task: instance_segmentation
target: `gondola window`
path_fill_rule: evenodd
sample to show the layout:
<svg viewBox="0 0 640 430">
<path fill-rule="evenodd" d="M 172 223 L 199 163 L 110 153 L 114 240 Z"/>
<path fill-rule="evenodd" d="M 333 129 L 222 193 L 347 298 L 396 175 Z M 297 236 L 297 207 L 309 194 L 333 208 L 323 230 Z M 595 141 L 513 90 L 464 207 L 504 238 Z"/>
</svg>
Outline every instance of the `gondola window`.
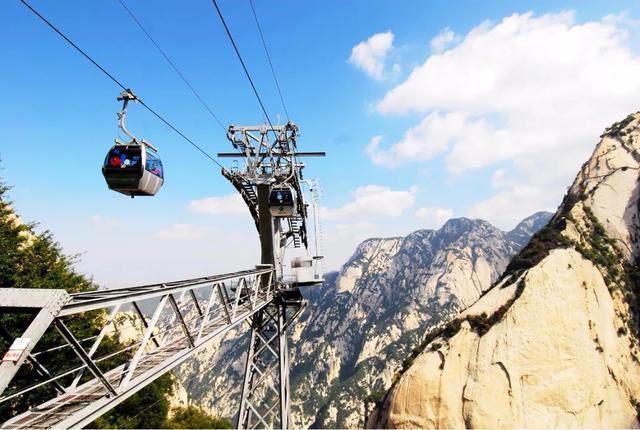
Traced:
<svg viewBox="0 0 640 430">
<path fill-rule="evenodd" d="M 109 153 L 105 162 L 105 167 L 110 168 L 139 168 L 141 158 L 139 150 L 133 149 L 116 148 L 118 147 L 112 149 Z"/>
<path fill-rule="evenodd" d="M 163 179 L 163 168 L 162 163 L 155 153 L 151 149 L 147 148 L 146 151 L 146 167 L 145 165 L 146 170 L 155 175 Z"/>
</svg>

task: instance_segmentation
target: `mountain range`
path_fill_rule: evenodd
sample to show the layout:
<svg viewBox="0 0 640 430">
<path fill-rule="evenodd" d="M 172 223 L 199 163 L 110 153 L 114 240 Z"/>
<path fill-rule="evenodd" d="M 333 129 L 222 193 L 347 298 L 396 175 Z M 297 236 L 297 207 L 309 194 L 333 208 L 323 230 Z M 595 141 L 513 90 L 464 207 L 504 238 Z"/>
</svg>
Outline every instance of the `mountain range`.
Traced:
<svg viewBox="0 0 640 430">
<path fill-rule="evenodd" d="M 420 344 L 425 332 L 445 324 L 478 300 L 506 268 L 509 260 L 525 246 L 532 234 L 544 226 L 553 214 L 540 212 L 525 219 L 510 232 L 503 232 L 485 221 L 462 218 L 448 220 L 439 230 L 418 230 L 404 237 L 368 239 L 359 245 L 352 256 L 338 272 L 327 273 L 323 285 L 304 289 L 303 294 L 309 303 L 300 318 L 292 327 L 290 340 L 292 408 L 294 426 L 329 428 L 351 428 L 363 426 L 367 408 L 366 400 L 380 395 L 391 386 L 403 366 L 404 359 Z M 239 330 L 224 338 L 217 340 L 196 358 L 188 362 L 177 371 L 178 379 L 185 382 L 185 389 L 175 402 L 192 402 L 218 415 L 232 416 L 236 413 L 244 367 L 244 356 L 247 340 Z"/>
</svg>

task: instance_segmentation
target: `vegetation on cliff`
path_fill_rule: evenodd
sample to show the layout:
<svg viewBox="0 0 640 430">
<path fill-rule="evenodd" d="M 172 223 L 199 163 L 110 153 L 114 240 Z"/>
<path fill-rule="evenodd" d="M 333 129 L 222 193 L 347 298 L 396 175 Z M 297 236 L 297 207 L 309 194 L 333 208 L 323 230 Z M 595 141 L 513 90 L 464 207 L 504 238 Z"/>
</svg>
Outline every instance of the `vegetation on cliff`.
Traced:
<svg viewBox="0 0 640 430">
<path fill-rule="evenodd" d="M 189 406 L 185 408 L 177 408 L 174 413 L 173 418 L 167 422 L 163 428 L 174 429 L 229 429 L 233 428 L 231 421 L 225 418 L 213 417 L 205 413 L 203 410 L 193 406 Z"/>
<path fill-rule="evenodd" d="M 580 241 L 575 244 L 575 249 L 585 258 L 589 260 L 599 269 L 608 288 L 612 295 L 619 294 L 628 306 L 630 316 L 619 315 L 627 327 L 620 327 L 618 331 L 619 336 L 630 332 L 632 343 L 629 345 L 633 352 L 635 346 L 634 359 L 640 361 L 640 355 L 636 349 L 640 340 L 640 271 L 638 267 L 639 261 L 629 262 L 623 252 L 618 248 L 616 240 L 608 236 L 604 227 L 588 206 L 582 206 L 585 217 L 582 223 L 572 219 L 577 230 L 580 234 Z"/>
</svg>

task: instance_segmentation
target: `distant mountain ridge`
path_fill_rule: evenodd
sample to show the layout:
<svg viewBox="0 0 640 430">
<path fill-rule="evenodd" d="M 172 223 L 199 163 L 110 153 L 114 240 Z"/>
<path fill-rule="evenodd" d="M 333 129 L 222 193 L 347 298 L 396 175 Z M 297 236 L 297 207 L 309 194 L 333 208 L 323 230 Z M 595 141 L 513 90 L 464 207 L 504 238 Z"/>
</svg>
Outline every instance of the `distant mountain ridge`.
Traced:
<svg viewBox="0 0 640 430">
<path fill-rule="evenodd" d="M 476 301 L 502 273 L 511 257 L 523 247 L 533 233 L 545 225 L 552 214 L 540 212 L 524 220 L 510 232 L 503 232 L 485 221 L 460 218 L 448 220 L 439 230 L 418 230 L 404 237 L 366 239 L 339 271 L 326 274 L 324 285 L 302 290 L 309 305 L 293 328 L 290 338 L 292 410 L 295 425 L 303 427 L 342 428 L 363 426 L 364 401 L 369 395 L 389 388 L 405 357 L 419 343 L 427 329 L 450 319 Z M 247 343 L 236 333 L 216 343 L 197 359 L 185 364 L 178 373 L 179 379 L 186 380 L 196 374 L 201 374 L 190 382 L 188 390 L 192 401 L 223 416 L 230 416 L 236 413 L 244 364 L 243 353 Z M 204 372 L 212 359 L 218 372 Z M 225 386 L 226 390 L 211 390 L 215 386 Z"/>
<path fill-rule="evenodd" d="M 526 218 L 522 221 L 512 230 L 507 233 L 507 238 L 513 242 L 517 243 L 520 248 L 524 248 L 528 243 L 532 236 L 546 225 L 550 219 L 552 215 L 550 212 L 540 211 Z"/>
</svg>

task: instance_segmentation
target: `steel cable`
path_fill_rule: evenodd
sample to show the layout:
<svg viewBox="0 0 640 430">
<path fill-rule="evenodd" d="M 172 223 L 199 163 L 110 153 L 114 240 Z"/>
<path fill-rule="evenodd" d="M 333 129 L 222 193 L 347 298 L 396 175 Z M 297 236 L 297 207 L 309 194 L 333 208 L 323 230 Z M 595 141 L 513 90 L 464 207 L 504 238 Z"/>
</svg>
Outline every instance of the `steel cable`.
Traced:
<svg viewBox="0 0 640 430">
<path fill-rule="evenodd" d="M 252 11 L 263 46 L 265 53 L 267 57 L 277 90 L 284 110 L 288 121 L 290 122 L 290 117 L 284 100 L 280 86 L 278 81 L 267 45 L 254 7 L 253 0 L 249 0 Z"/>
<path fill-rule="evenodd" d="M 90 56 L 54 25 L 36 10 L 25 0 L 20 0 L 27 8 L 45 23 L 68 43 L 79 52 L 96 67 L 121 88 L 122 90 L 130 92 L 130 91 L 121 81 L 116 78 Z M 224 166 L 217 161 L 202 148 L 189 138 L 161 115 L 140 99 L 136 97 L 136 100 L 151 113 L 206 157 L 224 170 L 226 170 Z"/>
<path fill-rule="evenodd" d="M 124 9 L 136 24 L 158 50 L 167 62 L 173 69 L 180 78 L 187 86 L 212 117 L 226 133 L 227 130 L 221 121 L 204 100 L 189 81 L 183 74 L 149 33 L 138 19 L 122 0 L 117 0 Z"/>
</svg>

